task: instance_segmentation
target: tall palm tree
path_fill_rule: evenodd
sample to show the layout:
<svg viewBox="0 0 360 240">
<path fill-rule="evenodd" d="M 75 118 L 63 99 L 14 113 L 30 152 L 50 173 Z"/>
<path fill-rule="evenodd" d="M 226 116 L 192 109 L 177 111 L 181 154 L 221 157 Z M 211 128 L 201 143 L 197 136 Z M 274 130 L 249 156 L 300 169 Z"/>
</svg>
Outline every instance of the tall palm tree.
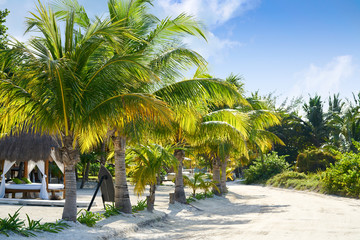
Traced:
<svg viewBox="0 0 360 240">
<path fill-rule="evenodd" d="M 116 55 L 121 56 L 134 56 L 153 73 L 147 84 L 142 81 L 141 84 L 129 84 L 127 90 L 132 92 L 141 93 L 152 93 L 155 85 L 157 89 L 165 82 L 170 81 L 181 74 L 178 70 L 187 68 L 194 63 L 198 65 L 203 64 L 204 60 L 199 54 L 182 46 L 177 39 L 185 34 L 198 36 L 205 38 L 199 23 L 189 16 L 182 14 L 172 19 L 168 18 L 160 20 L 148 12 L 152 1 L 146 0 L 108 0 L 108 10 L 110 18 L 112 22 L 121 22 L 121 26 L 127 29 L 131 29 L 132 33 L 136 35 L 136 39 L 120 39 L 123 48 L 116 51 Z M 131 212 L 131 205 L 128 192 L 125 173 L 125 150 L 127 141 L 133 133 L 129 133 L 128 129 L 132 129 L 138 133 L 134 134 L 140 137 L 139 128 L 132 128 L 134 121 L 128 121 L 123 117 L 122 124 L 109 124 L 109 134 L 113 142 L 115 153 L 115 205 L 120 208 L 125 212 Z M 76 20 L 79 25 L 84 27 L 88 25 L 88 17 L 83 7 L 79 5 L 77 1 L 61 0 L 54 4 L 57 10 L 58 15 L 63 17 L 68 14 L 69 9 L 77 9 L 79 16 Z M 118 117 L 115 113 L 114 117 Z"/>
<path fill-rule="evenodd" d="M 1 104 L 6 107 L 1 114 L 1 120 L 2 128 L 5 132 L 17 125 L 21 124 L 26 127 L 30 127 L 39 132 L 47 132 L 60 136 L 62 144 L 61 155 L 65 165 L 66 191 L 66 199 L 62 219 L 76 221 L 76 198 L 75 165 L 79 160 L 79 148 L 85 149 L 101 139 L 107 129 L 107 120 L 116 126 L 124 124 L 120 119 L 137 119 L 141 117 L 158 121 L 169 118 L 169 112 L 165 103 L 148 94 L 135 94 L 128 91 L 132 85 L 149 81 L 150 72 L 136 56 L 121 56 L 114 53 L 124 51 L 124 47 L 121 43 L 129 38 L 138 39 L 128 29 L 124 28 L 122 22 L 113 22 L 109 19 L 102 20 L 97 19 L 92 22 L 87 22 L 86 27 L 76 25 L 77 16 L 73 8 L 64 16 L 65 26 L 65 33 L 61 35 L 57 16 L 51 9 L 39 2 L 37 6 L 37 12 L 27 19 L 28 28 L 27 32 L 34 30 L 40 32 L 41 36 L 30 39 L 28 47 L 18 42 L 14 44 L 13 48 L 2 52 L 1 69 L 10 69 L 10 74 L 2 74 L 0 82 Z"/>
</svg>

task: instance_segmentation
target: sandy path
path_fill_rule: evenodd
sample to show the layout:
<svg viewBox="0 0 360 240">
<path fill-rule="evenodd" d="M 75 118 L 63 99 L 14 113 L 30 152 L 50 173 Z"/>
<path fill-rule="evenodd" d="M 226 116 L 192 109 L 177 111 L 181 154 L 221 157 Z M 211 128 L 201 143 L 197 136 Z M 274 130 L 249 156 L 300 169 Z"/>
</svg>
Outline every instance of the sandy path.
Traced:
<svg viewBox="0 0 360 240">
<path fill-rule="evenodd" d="M 308 240 L 313 239 L 319 240 L 324 239 L 328 240 L 337 239 L 360 239 L 360 200 L 328 196 L 318 194 L 264 187 L 240 185 L 235 183 L 229 185 L 229 194 L 224 198 L 216 198 L 195 203 L 193 205 L 203 210 L 202 212 L 191 207 L 174 206 L 167 209 L 168 217 L 166 221 L 155 223 L 137 232 L 128 234 L 123 238 L 130 239 L 243 239 L 249 240 L 254 239 L 275 239 L 279 240 L 298 239 Z"/>
</svg>

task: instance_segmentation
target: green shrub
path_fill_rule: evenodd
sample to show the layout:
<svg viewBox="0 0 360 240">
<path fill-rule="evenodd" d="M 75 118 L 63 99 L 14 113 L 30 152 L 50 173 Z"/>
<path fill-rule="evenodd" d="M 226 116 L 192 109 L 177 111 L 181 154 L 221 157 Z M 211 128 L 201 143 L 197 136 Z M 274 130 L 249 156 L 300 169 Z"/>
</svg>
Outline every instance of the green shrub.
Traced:
<svg viewBox="0 0 360 240">
<path fill-rule="evenodd" d="M 265 155 L 264 158 L 263 162 L 259 158 L 253 161 L 252 163 L 246 171 L 245 169 L 245 182 L 246 184 L 257 183 L 263 183 L 270 178 L 275 175 L 289 169 L 290 166 L 285 160 L 286 155 L 282 156 L 278 156 L 276 152 L 272 152 L 272 153 Z"/>
<path fill-rule="evenodd" d="M 326 192 L 330 193 L 349 196 L 354 197 L 360 197 L 360 154 L 350 153 L 346 153 L 341 156 L 341 160 L 330 166 L 325 172 L 324 176 L 322 180 L 324 184 Z"/>
<path fill-rule="evenodd" d="M 105 207 L 105 213 L 103 214 L 105 218 L 109 218 L 108 217 L 117 215 L 121 214 L 120 208 L 116 208 L 113 203 L 111 206 L 110 204 L 106 204 Z"/>
<path fill-rule="evenodd" d="M 192 203 L 190 202 L 195 202 L 196 200 L 200 200 L 208 198 L 210 198 L 214 197 L 214 193 L 210 192 L 204 192 L 202 193 L 198 193 L 194 195 L 190 196 L 186 199 L 187 204 Z"/>
<path fill-rule="evenodd" d="M 147 208 L 147 202 L 146 202 L 147 200 L 145 199 L 143 200 L 139 200 L 136 205 L 132 206 L 132 211 L 133 213 L 137 213 L 138 211 L 142 211 Z"/>
<path fill-rule="evenodd" d="M 325 151 L 320 149 L 316 149 L 314 150 L 306 150 L 302 153 L 299 153 L 297 158 L 296 165 L 296 170 L 300 172 L 307 172 L 305 173 L 312 172 L 323 171 L 328 167 L 329 167 L 331 163 L 333 164 L 337 161 L 337 157 L 331 153 Z"/>
<path fill-rule="evenodd" d="M 80 215 L 77 217 L 77 221 L 88 226 L 88 227 L 92 227 L 95 226 L 96 222 L 102 219 L 102 216 L 98 213 L 94 213 L 90 211 L 84 210 L 86 209 L 82 209 L 76 214 Z"/>
</svg>

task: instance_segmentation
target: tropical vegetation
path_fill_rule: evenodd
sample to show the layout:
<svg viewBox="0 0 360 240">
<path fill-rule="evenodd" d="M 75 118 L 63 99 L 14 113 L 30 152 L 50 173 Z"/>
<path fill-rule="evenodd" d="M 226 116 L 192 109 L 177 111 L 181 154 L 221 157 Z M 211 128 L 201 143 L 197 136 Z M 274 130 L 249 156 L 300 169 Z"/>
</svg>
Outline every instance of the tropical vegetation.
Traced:
<svg viewBox="0 0 360 240">
<path fill-rule="evenodd" d="M 247 95 L 242 77 L 232 73 L 224 80 L 211 75 L 206 67 L 206 60 L 199 54 L 183 44 L 184 37 L 197 37 L 206 41 L 205 27 L 198 20 L 186 14 L 181 14 L 172 18 L 159 19 L 151 13 L 152 0 L 108 0 L 108 9 L 105 17 L 94 17 L 89 15 L 77 0 L 59 0 L 47 5 L 38 0 L 35 10 L 26 21 L 27 27 L 26 33 L 38 32 L 25 43 L 7 39 L 6 30 L 3 24 L 8 11 L 0 11 L 0 122 L 1 135 L 26 131 L 52 135 L 59 139 L 61 159 L 65 165 L 66 198 L 62 219 L 81 222 L 93 227 L 102 217 L 154 208 L 156 189 L 167 173 L 175 172 L 174 200 L 181 203 L 227 193 L 227 181 L 233 178 L 234 172 L 245 179 L 245 183 L 266 183 L 276 186 L 315 190 L 336 194 L 359 197 L 359 188 L 360 93 L 351 99 L 342 100 L 338 94 L 329 97 L 327 109 L 321 96 L 310 96 L 306 103 L 301 97 L 278 105 L 273 95 L 261 96 L 258 91 Z M 101 165 L 105 165 L 115 177 L 115 192 L 114 205 L 106 207 L 104 216 L 86 211 L 76 212 L 76 177 L 81 175 L 81 189 L 92 176 L 96 176 Z M 128 186 L 128 180 L 135 185 L 135 192 L 141 196 L 149 184 L 149 197 L 131 207 Z M 187 199 L 184 187 L 192 188 L 192 197 Z M 183 174 L 184 167 L 189 167 L 193 175 L 188 177 Z M 185 73 L 197 69 L 191 78 L 184 78 Z M 204 193 L 195 193 L 201 189 Z"/>
</svg>

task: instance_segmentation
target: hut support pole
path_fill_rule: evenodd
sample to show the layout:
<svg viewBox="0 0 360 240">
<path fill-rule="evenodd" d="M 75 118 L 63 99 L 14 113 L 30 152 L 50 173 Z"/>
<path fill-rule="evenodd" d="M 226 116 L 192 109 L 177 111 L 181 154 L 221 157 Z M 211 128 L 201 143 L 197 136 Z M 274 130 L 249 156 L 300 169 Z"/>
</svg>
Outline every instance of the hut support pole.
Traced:
<svg viewBox="0 0 360 240">
<path fill-rule="evenodd" d="M 24 164 L 24 176 L 22 177 L 28 178 L 28 161 L 25 161 Z"/>
<path fill-rule="evenodd" d="M 28 178 L 28 161 L 24 161 L 24 172 L 23 176 L 24 178 Z M 23 198 L 29 198 L 29 196 L 27 192 L 23 192 Z"/>
<path fill-rule="evenodd" d="M 65 168 L 64 166 L 64 171 L 63 182 L 64 188 L 63 195 L 63 199 L 67 198 L 66 197 L 65 193 L 66 191 L 66 183 L 65 172 Z"/>
<path fill-rule="evenodd" d="M 48 171 L 49 173 L 49 160 L 46 160 L 45 163 L 45 173 L 48 177 L 49 176 Z M 48 186 L 49 180 L 47 176 L 46 181 L 46 187 L 48 191 Z"/>
</svg>

